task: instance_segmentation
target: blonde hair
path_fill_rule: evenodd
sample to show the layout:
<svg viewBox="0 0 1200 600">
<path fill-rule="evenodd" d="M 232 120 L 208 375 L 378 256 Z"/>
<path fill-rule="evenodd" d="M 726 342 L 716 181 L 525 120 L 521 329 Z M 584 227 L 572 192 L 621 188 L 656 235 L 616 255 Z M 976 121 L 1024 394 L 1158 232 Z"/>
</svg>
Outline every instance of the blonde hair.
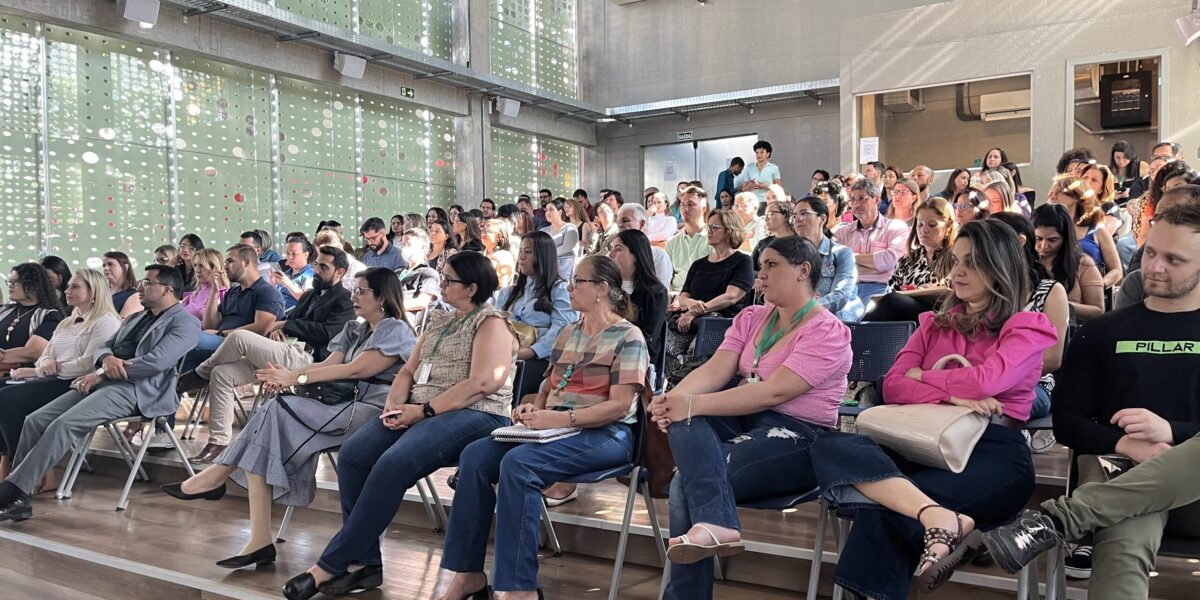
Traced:
<svg viewBox="0 0 1200 600">
<path fill-rule="evenodd" d="M 720 225 L 725 228 L 727 235 L 727 242 L 730 247 L 735 250 L 740 247 L 744 240 L 743 224 L 740 217 L 732 210 L 727 209 L 715 210 L 706 218 L 706 222 L 715 217 L 720 221 Z"/>
<path fill-rule="evenodd" d="M 768 192 L 775 197 L 775 201 L 786 201 L 788 197 L 787 193 L 781 185 L 777 184 L 770 184 L 768 187 Z M 767 200 L 768 204 L 773 201 Z"/>
<path fill-rule="evenodd" d="M 115 308 L 112 298 L 112 292 L 106 278 L 102 272 L 91 268 L 84 268 L 76 271 L 73 276 L 81 279 L 89 288 L 92 294 L 92 305 L 84 310 L 79 307 L 74 308 L 69 318 L 62 320 L 56 329 L 61 329 L 73 323 L 76 318 L 83 317 L 83 328 L 88 329 L 97 320 L 105 315 L 111 315 L 119 321 L 121 318 Z"/>
<path fill-rule="evenodd" d="M 230 283 L 224 267 L 224 256 L 214 248 L 205 248 L 195 253 L 192 260 L 193 268 L 201 266 L 219 274 L 222 282 L 222 287 L 229 287 Z M 209 282 L 198 282 L 198 288 Z"/>
<path fill-rule="evenodd" d="M 1087 182 L 1080 178 L 1068 175 L 1063 175 L 1056 178 L 1051 190 L 1050 198 L 1061 193 L 1069 196 L 1076 201 L 1074 213 L 1071 217 L 1073 222 L 1078 226 L 1090 228 L 1100 223 L 1105 216 L 1096 193 Z"/>
<path fill-rule="evenodd" d="M 938 252 L 931 266 L 934 273 L 939 280 L 947 276 L 950 270 L 952 257 L 950 250 L 957 236 L 958 227 L 951 202 L 940 197 L 932 197 L 922 201 L 916 202 L 913 208 L 914 221 L 920 221 L 920 210 L 930 210 L 936 213 L 939 219 L 946 223 L 946 233 L 942 242 L 942 247 Z M 917 223 L 913 222 L 908 239 L 908 254 L 911 260 L 917 260 L 925 250 L 919 240 Z"/>
<path fill-rule="evenodd" d="M 312 244 L 317 247 L 331 246 L 341 249 L 343 245 L 343 241 L 335 229 L 324 229 L 315 236 Z"/>
<path fill-rule="evenodd" d="M 1003 180 L 990 181 L 983 189 L 985 198 L 987 189 L 994 189 L 1001 195 L 1004 212 L 1011 212 L 1015 210 L 1016 201 L 1015 200 L 1015 195 L 1012 188 Z M 989 201 L 989 213 L 990 211 L 990 198 Z"/>
</svg>

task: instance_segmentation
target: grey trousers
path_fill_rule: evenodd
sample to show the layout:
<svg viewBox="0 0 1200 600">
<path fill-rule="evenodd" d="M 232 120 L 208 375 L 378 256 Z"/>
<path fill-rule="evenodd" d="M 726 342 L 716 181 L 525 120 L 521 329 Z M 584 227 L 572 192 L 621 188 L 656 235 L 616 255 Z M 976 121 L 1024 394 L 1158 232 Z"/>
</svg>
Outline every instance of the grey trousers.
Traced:
<svg viewBox="0 0 1200 600">
<path fill-rule="evenodd" d="M 1044 501 L 1042 509 L 1060 519 L 1065 528 L 1064 535 L 1069 540 L 1077 540 L 1090 532 L 1094 535 L 1093 568 L 1088 597 L 1094 600 L 1122 600 L 1147 597 L 1149 592 L 1149 574 L 1158 551 L 1164 529 L 1192 536 L 1200 536 L 1200 480 L 1194 475 L 1200 463 L 1200 436 L 1197 436 L 1108 482 L 1083 484 L 1070 496 Z"/>
<path fill-rule="evenodd" d="M 73 389 L 26 417 L 18 447 L 13 456 L 14 469 L 7 479 L 25 492 L 30 494 L 39 481 L 70 449 L 74 441 L 84 436 L 106 421 L 139 414 L 132 382 L 114 382 L 101 385 L 85 396 Z"/>
</svg>

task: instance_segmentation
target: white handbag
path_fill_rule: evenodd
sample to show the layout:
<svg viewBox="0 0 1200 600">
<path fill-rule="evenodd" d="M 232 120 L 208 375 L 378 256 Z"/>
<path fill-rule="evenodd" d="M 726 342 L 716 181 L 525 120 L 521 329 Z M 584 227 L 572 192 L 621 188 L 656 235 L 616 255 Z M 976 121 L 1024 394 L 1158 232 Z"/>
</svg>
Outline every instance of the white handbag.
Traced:
<svg viewBox="0 0 1200 600">
<path fill-rule="evenodd" d="M 919 464 L 958 473 L 964 470 L 974 448 L 989 424 L 990 420 L 969 408 L 946 404 L 915 404 L 911 405 L 884 405 L 872 407 L 862 412 L 856 420 L 858 432 L 895 451 L 907 459 Z M 970 368 L 970 362 L 961 355 L 954 354 L 941 358 L 931 370 L 940 370 L 952 360 Z"/>
</svg>

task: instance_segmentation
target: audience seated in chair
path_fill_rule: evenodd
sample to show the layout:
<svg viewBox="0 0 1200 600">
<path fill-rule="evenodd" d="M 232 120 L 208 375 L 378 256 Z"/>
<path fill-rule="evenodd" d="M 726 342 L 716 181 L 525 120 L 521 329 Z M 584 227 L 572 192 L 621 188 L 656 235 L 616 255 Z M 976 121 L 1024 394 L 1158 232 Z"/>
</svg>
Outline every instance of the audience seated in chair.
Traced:
<svg viewBox="0 0 1200 600">
<path fill-rule="evenodd" d="M 642 231 L 645 235 L 649 230 L 649 222 L 651 218 L 641 205 L 633 203 L 622 205 L 617 214 L 618 227 L 619 231 L 632 230 Z M 651 245 L 651 253 L 653 261 L 653 271 L 657 279 L 665 288 L 670 286 L 674 272 L 674 268 L 669 254 L 661 248 Z"/>
<path fill-rule="evenodd" d="M 464 252 L 450 257 L 442 278 L 443 298 L 455 311 L 436 314 L 427 324 L 410 358 L 396 375 L 381 419 L 372 420 L 344 442 L 339 453 L 338 480 L 343 510 L 343 526 L 325 548 L 316 565 L 287 582 L 283 595 L 291 600 L 306 600 L 321 591 L 329 595 L 381 586 L 383 565 L 379 539 L 403 501 L 403 492 L 439 468 L 457 464 L 463 448 L 511 421 L 512 387 L 517 341 L 504 312 L 487 304 L 498 282 L 488 258 L 476 252 Z"/>
<path fill-rule="evenodd" d="M 888 218 L 880 213 L 880 187 L 872 181 L 864 178 L 851 186 L 848 191 L 849 208 L 854 217 L 853 221 L 841 225 L 834 233 L 834 239 L 852 250 L 858 270 L 858 295 L 864 305 L 869 305 L 873 296 L 883 293 L 900 258 L 906 254 L 905 244 L 909 236 L 909 227 L 904 222 Z"/>
<path fill-rule="evenodd" d="M 666 249 L 675 272 L 668 289 L 671 293 L 677 293 L 681 291 L 693 263 L 709 254 L 710 250 L 708 243 L 706 220 L 708 212 L 708 195 L 701 187 L 685 186 L 681 192 L 678 205 L 683 223 L 681 228 L 666 244 Z"/>
<path fill-rule="evenodd" d="M 416 321 L 415 317 L 437 303 L 440 298 L 440 274 L 434 269 L 426 264 L 426 257 L 429 247 L 428 233 L 420 229 L 410 229 L 403 234 L 398 242 L 403 256 L 409 266 L 399 276 L 402 285 L 405 309 L 410 318 L 410 324 Z"/>
<path fill-rule="evenodd" d="M 206 248 L 193 253 L 192 265 L 196 280 L 196 288 L 185 293 L 181 302 L 186 310 L 199 321 L 203 322 L 209 311 L 219 315 L 219 305 L 230 287 L 229 279 L 224 266 L 224 257 L 217 249 Z"/>
<path fill-rule="evenodd" d="M 94 269 L 80 269 L 69 279 L 66 294 L 67 305 L 74 309 L 69 318 L 59 323 L 34 366 L 14 369 L 10 374 L 11 379 L 24 382 L 19 385 L 6 385 L 0 388 L 0 450 L 5 454 L 0 461 L 0 477 L 7 477 L 11 468 L 9 459 L 19 445 L 21 430 L 26 417 L 68 391 L 73 380 L 94 371 L 95 356 L 99 349 L 113 337 L 121 321 L 112 304 L 112 298 L 104 275 Z M 52 487 L 44 484 L 43 489 Z"/>
<path fill-rule="evenodd" d="M 363 321 L 342 319 L 340 331 L 328 344 L 321 362 L 288 368 L 278 361 L 266 361 L 254 375 L 264 384 L 266 394 L 280 394 L 257 410 L 232 445 L 212 461 L 216 464 L 182 483 L 163 486 L 163 490 L 179 499 L 218 498 L 224 495 L 227 476 L 250 491 L 250 538 L 236 556 L 217 562 L 218 566 L 237 568 L 274 561 L 275 555 L 271 525 L 271 503 L 303 507 L 311 503 L 315 495 L 318 457 L 321 452 L 340 446 L 351 434 L 379 416 L 396 373 L 408 359 L 415 344 L 414 330 L 406 323 L 399 281 L 390 270 L 373 267 L 359 273 L 352 313 Z M 339 282 L 345 255 L 339 248 L 325 247 L 317 264 L 318 290 L 343 290 Z M 344 398 L 311 399 L 303 395 L 317 383 L 353 383 L 358 389 Z M 326 264 L 331 259 L 343 263 L 339 268 Z M 331 385 L 323 393 L 337 393 Z"/>
<path fill-rule="evenodd" d="M 914 463 L 860 435 L 824 431 L 811 447 L 811 461 L 824 496 L 841 509 L 856 509 L 854 526 L 850 531 L 833 577 L 837 583 L 858 593 L 876 598 L 905 599 L 915 574 L 921 591 L 929 591 L 944 583 L 966 554 L 964 540 L 977 527 L 1002 524 L 1022 509 L 1034 491 L 1034 471 L 1029 451 L 1020 430 L 1033 402 L 1035 386 L 1042 370 L 1043 352 L 1055 344 L 1055 331 L 1046 315 L 1021 311 L 1031 292 L 1023 251 L 1012 228 L 992 219 L 963 225 L 954 246 L 950 278 L 955 294 L 935 313 L 922 313 L 917 331 L 898 355 L 884 382 L 884 396 L 890 404 L 951 404 L 967 407 L 992 419 L 960 474 Z M 932 370 L 938 361 L 955 353 L 967 358 L 972 367 Z M 919 550 L 924 535 L 924 552 Z"/>
<path fill-rule="evenodd" d="M 143 309 L 136 289 L 137 285 L 137 278 L 129 257 L 124 252 L 106 252 L 102 261 L 103 271 L 112 292 L 112 303 L 121 319 L 125 319 Z"/>
<path fill-rule="evenodd" d="M 460 474 L 447 532 L 442 568 L 456 574 L 440 598 L 454 600 L 488 589 L 484 565 L 493 516 L 496 527 L 494 589 L 510 600 L 542 598 L 538 583 L 538 533 L 541 523 L 541 490 L 552 482 L 630 462 L 633 450 L 632 422 L 636 419 L 636 403 L 647 373 L 648 355 L 640 330 L 629 321 L 633 307 L 621 285 L 622 277 L 618 265 L 607 257 L 595 256 L 584 259 L 575 270 L 571 287 L 571 305 L 582 319 L 563 328 L 554 343 L 547 382 L 534 400 L 520 405 L 512 413 L 513 420 L 531 429 L 578 428 L 578 434 L 546 443 L 511 443 L 485 438 L 465 447 L 460 458 Z"/>
<path fill-rule="evenodd" d="M 38 263 L 23 263 L 13 267 L 7 278 L 10 303 L 0 309 L 0 330 L 5 331 L 0 343 L 0 375 L 6 375 L 13 369 L 31 365 L 41 355 L 63 318 L 57 292 L 52 286 L 47 270 Z"/>
<path fill-rule="evenodd" d="M 203 320 L 203 327 L 196 345 L 187 355 L 183 367 L 184 372 L 193 371 L 217 349 L 231 331 L 243 329 L 264 337 L 275 321 L 284 318 L 282 298 L 277 290 L 261 276 L 258 258 L 253 248 L 239 244 L 228 249 L 225 264 L 225 270 L 234 285 L 228 290 L 215 310 L 209 304 Z"/>
<path fill-rule="evenodd" d="M 280 293 L 283 303 L 285 313 L 292 309 L 306 292 L 314 288 L 314 270 L 313 265 L 309 263 L 311 246 L 304 238 L 298 237 L 285 241 L 285 257 L 280 272 L 276 274 L 276 288 Z"/>
<path fill-rule="evenodd" d="M 304 294 L 285 320 L 274 321 L 267 330 L 265 337 L 249 330 L 234 330 L 227 335 L 216 351 L 193 370 L 182 375 L 178 385 L 180 393 L 208 387 L 210 439 L 203 449 L 190 460 L 195 464 L 209 463 L 228 446 L 232 438 L 233 408 L 238 397 L 237 388 L 255 381 L 255 371 L 271 365 L 295 371 L 327 358 L 326 346 L 354 316 L 351 293 L 339 284 L 348 263 L 346 254 L 337 248 L 325 247 L 320 249 L 311 290 Z M 288 243 L 288 252 L 292 251 L 298 244 Z M 312 356 L 305 350 L 306 346 L 313 349 Z"/>
<path fill-rule="evenodd" d="M 887 284 L 885 295 L 876 302 L 874 308 L 862 319 L 868 321 L 916 321 L 921 313 L 933 310 L 951 293 L 948 276 L 951 258 L 951 249 L 957 233 L 957 224 L 949 201 L 936 197 L 917 203 L 914 212 L 914 222 L 907 240 L 907 253 L 901 257 Z M 898 185 L 897 189 L 909 190 L 905 185 Z"/>
<path fill-rule="evenodd" d="M 175 389 L 178 364 L 188 349 L 195 347 L 200 325 L 179 304 L 183 283 L 176 270 L 159 265 L 146 266 L 146 278 L 138 285 L 144 311 L 125 321 L 115 335 L 96 353 L 95 362 L 100 368 L 73 381 L 71 390 L 27 417 L 20 435 L 20 442 L 12 457 L 14 469 L 0 486 L 0 520 L 22 520 L 32 517 L 31 493 L 37 483 L 66 453 L 77 439 L 109 420 L 136 415 L 153 418 L 174 413 L 179 402 Z"/>
<path fill-rule="evenodd" d="M 821 275 L 821 259 L 816 247 L 805 237 L 793 236 L 775 240 L 763 253 L 758 279 L 767 304 L 748 307 L 736 316 L 719 350 L 702 368 L 693 370 L 680 384 L 653 402 L 650 411 L 659 427 L 668 433 L 678 469 L 670 490 L 671 535 L 668 557 L 673 561 L 666 598 L 694 600 L 712 597 L 713 557 L 742 549 L 735 505 L 738 501 L 804 492 L 817 487 L 808 453 L 810 445 L 822 429 L 835 426 L 851 363 L 850 332 L 841 321 L 818 302 L 814 292 Z M 734 389 L 724 388 L 737 375 L 743 382 Z"/>
<path fill-rule="evenodd" d="M 809 240 L 817 249 L 821 257 L 821 271 L 816 290 L 819 303 L 843 321 L 852 322 L 860 319 L 865 309 L 857 294 L 858 271 L 853 253 L 850 249 L 835 241 L 827 227 L 829 216 L 829 205 L 819 197 L 807 196 L 796 201 L 792 208 L 791 223 L 797 234 Z"/>
</svg>

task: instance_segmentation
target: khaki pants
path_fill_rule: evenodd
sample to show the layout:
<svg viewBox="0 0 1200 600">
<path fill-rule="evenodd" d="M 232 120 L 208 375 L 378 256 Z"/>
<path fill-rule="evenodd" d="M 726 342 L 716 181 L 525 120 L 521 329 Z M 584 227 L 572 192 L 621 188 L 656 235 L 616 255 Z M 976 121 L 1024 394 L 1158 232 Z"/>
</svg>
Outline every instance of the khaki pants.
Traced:
<svg viewBox="0 0 1200 600">
<path fill-rule="evenodd" d="M 1092 532 L 1094 540 L 1092 577 L 1089 582 L 1089 597 L 1093 600 L 1123 600 L 1149 597 L 1149 572 L 1153 567 L 1164 530 L 1200 537 L 1200 479 L 1194 475 L 1200 464 L 1200 435 L 1108 482 L 1083 484 L 1069 497 L 1061 497 L 1043 502 L 1042 508 L 1062 521 L 1067 540 L 1077 540 Z"/>
<path fill-rule="evenodd" d="M 227 445 L 232 442 L 233 405 L 237 397 L 235 387 L 255 381 L 254 372 L 270 363 L 291 370 L 295 370 L 312 364 L 312 357 L 304 351 L 301 344 L 290 345 L 283 342 L 277 342 L 246 330 L 238 330 L 230 333 L 215 352 L 195 369 L 198 374 L 208 380 L 210 444 Z"/>
</svg>

